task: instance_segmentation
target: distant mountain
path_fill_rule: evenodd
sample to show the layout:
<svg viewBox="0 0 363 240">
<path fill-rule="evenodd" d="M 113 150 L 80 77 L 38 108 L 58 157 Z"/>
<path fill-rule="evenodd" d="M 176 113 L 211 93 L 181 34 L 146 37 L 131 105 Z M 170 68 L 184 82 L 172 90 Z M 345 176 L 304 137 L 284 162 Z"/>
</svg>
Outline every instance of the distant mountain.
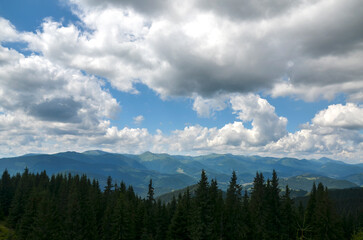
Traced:
<svg viewBox="0 0 363 240">
<path fill-rule="evenodd" d="M 286 185 L 288 185 L 291 191 L 291 197 L 299 197 L 304 196 L 310 192 L 314 183 L 317 185 L 321 182 L 325 186 L 329 189 L 340 189 L 353 188 L 360 187 L 356 184 L 346 180 L 330 178 L 329 177 L 314 175 L 316 174 L 306 174 L 284 178 L 279 178 L 279 186 L 283 194 L 285 190 Z M 243 184 L 243 188 L 251 191 L 254 184 L 250 183 Z"/>
<path fill-rule="evenodd" d="M 354 183 L 362 187 L 363 187 L 363 173 L 357 173 L 359 174 L 355 174 L 349 175 L 343 178 L 344 179 Z"/>
<path fill-rule="evenodd" d="M 336 189 L 328 190 L 329 197 L 333 202 L 334 206 L 339 214 L 344 214 L 346 215 L 350 214 L 355 217 L 357 213 L 362 212 L 363 212 L 363 189 L 361 186 L 360 188 L 338 189 Z M 300 203 L 301 202 L 306 208 L 309 198 L 309 196 L 303 196 L 305 197 L 301 197 L 295 198 L 294 202 L 297 208 Z"/>
<path fill-rule="evenodd" d="M 311 191 L 313 183 L 317 183 L 315 184 L 321 183 L 329 189 L 342 189 L 359 187 L 359 186 L 353 183 L 346 180 L 343 180 L 335 179 L 323 176 L 319 176 L 311 174 L 306 174 L 304 175 L 296 176 L 288 178 L 280 178 L 279 181 L 280 186 L 284 186 L 288 185 L 290 189 L 300 190 L 298 189 L 303 190 L 309 192 Z"/>
<path fill-rule="evenodd" d="M 333 179 L 328 177 L 320 176 L 309 174 L 304 175 L 296 176 L 288 178 L 279 178 L 279 186 L 281 190 L 281 194 L 284 194 L 286 185 L 288 185 L 291 191 L 290 195 L 292 198 L 301 197 L 308 195 L 311 190 L 314 183 L 316 183 L 317 186 L 320 182 L 329 189 L 339 189 L 356 188 L 360 186 L 346 180 Z M 194 195 L 197 188 L 197 184 L 190 186 L 167 193 L 163 194 L 158 197 L 162 202 L 170 202 L 174 196 L 177 200 L 179 194 L 184 194 L 188 188 L 192 196 Z M 249 193 L 252 189 L 252 183 L 243 184 L 243 190 L 247 189 Z"/>
<path fill-rule="evenodd" d="M 216 178 L 221 189 L 225 190 L 228 185 L 232 171 L 236 171 L 239 183 L 247 186 L 252 182 L 257 171 L 262 172 L 267 180 L 274 168 L 277 172 L 281 181 L 286 178 L 308 174 L 346 180 L 352 179 L 356 184 L 361 185 L 360 174 L 363 174 L 363 165 L 353 165 L 326 158 L 315 160 L 288 158 L 280 158 L 253 156 L 246 156 L 227 154 L 212 154 L 194 157 L 190 156 L 177 156 L 166 154 L 158 154 L 147 152 L 139 155 L 110 153 L 98 150 L 91 150 L 82 153 L 74 152 L 63 152 L 55 154 L 30 154 L 17 157 L 0 159 L 0 171 L 7 169 L 12 174 L 22 172 L 27 166 L 31 172 L 38 172 L 46 170 L 48 174 L 66 173 L 79 174 L 85 174 L 100 181 L 101 186 L 105 185 L 107 177 L 111 176 L 116 182 L 122 181 L 133 186 L 136 192 L 142 196 L 146 194 L 149 180 L 153 179 L 156 195 L 170 192 L 197 183 L 202 169 L 206 171 L 209 179 Z M 302 179 L 288 185 L 299 187 Z M 350 186 L 348 182 L 334 184 L 334 186 Z M 301 189 L 311 190 L 306 187 Z"/>
<path fill-rule="evenodd" d="M 188 186 L 184 188 L 180 189 L 167 193 L 163 194 L 159 196 L 158 196 L 156 200 L 161 200 L 161 202 L 163 202 L 167 203 L 172 201 L 173 197 L 177 200 L 179 195 L 183 195 L 187 190 L 188 188 L 191 195 L 192 196 L 194 196 L 197 188 L 198 186 L 197 184 L 193 184 L 195 185 Z"/>
</svg>

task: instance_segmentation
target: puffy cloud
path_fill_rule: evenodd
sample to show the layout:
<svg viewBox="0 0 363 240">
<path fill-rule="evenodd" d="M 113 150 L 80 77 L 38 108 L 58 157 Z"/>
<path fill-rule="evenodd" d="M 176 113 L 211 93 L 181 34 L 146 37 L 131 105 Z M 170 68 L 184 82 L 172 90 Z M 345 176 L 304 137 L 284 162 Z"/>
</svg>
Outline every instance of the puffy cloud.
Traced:
<svg viewBox="0 0 363 240">
<path fill-rule="evenodd" d="M 140 43 L 149 27 L 142 17 L 135 13 L 125 13 L 122 11 L 109 9 L 98 12 L 91 12 L 84 15 L 82 19 L 87 29 L 91 29 L 93 31 L 83 31 L 75 25 L 64 26 L 60 23 L 47 19 L 42 23 L 42 32 L 32 33 L 23 33 L 22 38 L 29 43 L 29 48 L 34 51 L 39 52 L 51 61 L 64 66 L 83 70 L 90 74 L 101 76 L 108 79 L 113 86 L 123 91 L 135 91 L 132 84 L 139 81 L 138 78 L 147 76 L 148 68 L 153 67 L 153 57 L 148 55 L 149 50 L 143 47 Z"/>
<path fill-rule="evenodd" d="M 257 95 L 251 94 L 236 96 L 232 97 L 231 100 L 232 108 L 238 116 L 239 119 L 243 121 L 252 121 L 252 127 L 249 138 L 253 142 L 260 144 L 262 143 L 265 144 L 270 141 L 275 141 L 287 134 L 286 128 L 287 122 L 287 118 L 277 116 L 275 112 L 275 108 L 269 104 L 267 100 L 261 98 Z"/>
<path fill-rule="evenodd" d="M 172 1 L 122 1 L 68 0 L 81 22 L 66 25 L 47 18 L 36 32 L 17 32 L 8 20 L 0 18 L 0 41 L 24 41 L 34 54 L 26 57 L 14 50 L 0 47 L 0 129 L 0 151 L 7 153 L 38 151 L 52 152 L 69 148 L 74 150 L 98 147 L 107 150 L 133 152 L 148 150 L 193 153 L 204 153 L 213 151 L 238 153 L 295 154 L 300 155 L 316 153 L 361 159 L 363 146 L 361 132 L 361 107 L 359 103 L 363 98 L 363 56 L 362 5 L 359 0 L 345 1 L 332 0 L 302 1 L 277 0 L 260 2 L 227 0 L 223 2 L 198 0 L 180 2 Z M 161 131 L 154 135 L 150 134 L 147 129 L 117 128 L 108 121 L 119 109 L 119 104 L 102 86 L 103 82 L 94 76 L 100 76 L 121 91 L 136 92 L 132 84 L 142 82 L 164 97 L 173 96 L 186 96 L 194 99 L 193 109 L 202 117 L 213 116 L 214 112 L 230 107 L 236 112 L 237 120 L 220 128 L 211 128 L 195 125 L 164 135 Z M 333 99 L 337 93 L 344 93 L 352 103 L 344 105 L 333 105 L 317 114 L 311 122 L 295 133 L 286 133 L 287 119 L 276 115 L 274 107 L 257 95 L 247 93 L 261 91 L 274 97 L 291 96 L 313 102 L 320 98 Z M 246 127 L 250 121 L 252 127 Z"/>
<path fill-rule="evenodd" d="M 311 125 L 306 125 L 304 128 L 294 133 L 290 133 L 277 141 L 266 145 L 265 150 L 270 153 L 271 152 L 278 155 L 285 156 L 288 154 L 289 156 L 304 157 L 310 158 L 315 157 L 329 156 L 337 159 L 344 160 L 356 163 L 362 161 L 362 148 L 363 136 L 357 131 L 339 128 L 323 127 Z"/>
<path fill-rule="evenodd" d="M 320 111 L 311 121 L 316 125 L 327 127 L 338 127 L 350 129 L 363 129 L 363 107 L 353 103 L 347 103 L 346 105 L 338 104 L 334 105 L 330 105 L 327 109 Z"/>
<path fill-rule="evenodd" d="M 198 116 L 203 117 L 208 117 L 213 116 L 215 111 L 220 111 L 226 108 L 227 106 L 226 100 L 227 101 L 229 96 L 221 94 L 212 98 L 207 98 L 207 99 L 200 96 L 196 96 L 194 99 L 193 106 L 193 110 L 197 112 Z"/>
<path fill-rule="evenodd" d="M 5 41 L 15 41 L 19 39 L 18 34 L 14 26 L 7 20 L 1 17 L 0 18 L 0 42 Z"/>
<path fill-rule="evenodd" d="M 205 112 L 209 114 L 211 109 L 216 109 L 220 110 L 225 107 L 228 101 L 240 121 L 236 121 L 232 123 L 227 124 L 221 128 L 208 128 L 197 125 L 185 127 L 183 130 L 177 130 L 169 137 L 174 139 L 170 141 L 171 145 L 171 149 L 178 151 L 184 151 L 191 150 L 199 152 L 217 151 L 230 152 L 239 152 L 245 150 L 258 149 L 267 144 L 278 140 L 287 134 L 286 128 L 287 118 L 277 116 L 275 112 L 275 108 L 266 101 L 257 95 L 251 94 L 243 95 L 239 94 L 235 94 L 230 96 L 225 95 L 221 95 L 219 101 L 214 101 L 207 99 L 197 98 L 194 107 L 198 114 Z M 246 123 L 251 122 L 252 128 L 248 128 L 244 126 L 244 122 Z M 196 104 L 199 108 L 195 108 Z"/>
<path fill-rule="evenodd" d="M 300 156 L 306 156 L 308 157 L 315 156 L 319 157 L 328 155 L 334 158 L 357 162 L 362 161 L 362 154 L 363 136 L 359 130 L 363 127 L 362 116 L 362 109 L 359 105 L 352 103 L 348 103 L 345 105 L 340 104 L 330 105 L 328 108 L 317 113 L 311 121 L 313 123 L 308 123 L 302 126 L 302 129 L 294 133 L 290 133 L 274 142 L 267 144 L 265 149 L 270 152 Z"/>
<path fill-rule="evenodd" d="M 81 122 L 85 124 L 92 122 L 96 122 L 103 117 L 111 118 L 119 109 L 118 103 L 109 93 L 102 90 L 102 82 L 91 76 L 83 75 L 80 71 L 61 67 L 40 56 L 32 55 L 27 57 L 15 51 L 0 46 L 0 103 L 1 107 L 6 111 L 21 111 L 39 119 L 48 121 L 73 122 Z"/>
<path fill-rule="evenodd" d="M 133 118 L 135 124 L 139 125 L 140 124 L 144 121 L 144 116 L 140 115 L 137 116 Z"/>
<path fill-rule="evenodd" d="M 362 63 L 363 41 L 361 3 L 357 0 L 347 2 L 335 0 L 303 1 L 276 0 L 258 2 L 229 0 L 225 2 L 197 0 L 180 3 L 173 1 L 157 1 L 151 5 L 146 1 L 118 1 L 70 0 L 74 10 L 81 20 L 80 26 L 72 25 L 65 26 L 47 19 L 36 34 L 23 34 L 23 39 L 29 43 L 29 48 L 60 64 L 82 69 L 89 73 L 105 77 L 119 90 L 136 92 L 132 85 L 136 82 L 142 82 L 165 97 L 172 95 L 209 98 L 221 92 L 236 92 L 243 93 L 263 90 L 275 96 L 292 96 L 311 101 L 321 98 L 332 99 L 338 93 L 346 93 L 351 100 L 361 99 L 363 78 Z M 204 109 L 203 115 L 208 116 L 208 111 Z M 289 78 L 289 83 L 282 80 Z"/>
<path fill-rule="evenodd" d="M 81 71 L 62 67 L 41 56 L 33 55 L 25 56 L 13 50 L 0 46 L 0 136 L 0 151 L 6 154 L 16 154 L 30 152 L 53 152 L 57 149 L 62 150 L 75 148 L 79 139 L 100 135 L 105 133 L 104 119 L 111 118 L 119 111 L 119 104 L 108 92 L 102 89 L 103 83 L 95 77 L 83 74 Z"/>
</svg>

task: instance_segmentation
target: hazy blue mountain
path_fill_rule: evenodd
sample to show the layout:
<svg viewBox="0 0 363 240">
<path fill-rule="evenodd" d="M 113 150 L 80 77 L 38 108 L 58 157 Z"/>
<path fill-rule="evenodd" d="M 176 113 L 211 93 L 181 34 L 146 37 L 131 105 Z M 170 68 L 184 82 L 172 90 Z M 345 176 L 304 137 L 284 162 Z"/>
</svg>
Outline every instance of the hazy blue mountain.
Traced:
<svg viewBox="0 0 363 240">
<path fill-rule="evenodd" d="M 349 181 L 345 180 L 335 179 L 323 176 L 321 176 L 310 174 L 307 174 L 303 175 L 286 178 L 280 178 L 279 181 L 280 185 L 283 186 L 289 185 L 288 186 L 293 189 L 298 189 L 310 192 L 312 188 L 312 186 L 314 182 L 315 182 L 317 186 L 320 182 L 329 189 L 341 189 L 359 187 L 358 185 Z"/>
<path fill-rule="evenodd" d="M 297 197 L 302 197 L 308 194 L 311 190 L 314 182 L 315 182 L 317 186 L 320 182 L 329 189 L 341 189 L 354 188 L 359 187 L 357 184 L 344 180 L 335 179 L 327 177 L 310 174 L 303 175 L 286 178 L 279 178 L 279 185 L 281 190 L 281 194 L 284 194 L 285 186 L 288 185 L 291 190 L 290 196 L 294 198 Z M 194 194 L 197 188 L 197 184 L 190 186 L 167 193 L 161 195 L 157 198 L 164 202 L 170 202 L 174 196 L 177 200 L 179 194 L 183 194 L 188 188 L 192 196 Z M 247 189 L 249 193 L 252 189 L 252 183 L 243 184 L 243 190 Z"/>
<path fill-rule="evenodd" d="M 100 181 L 101 185 L 105 184 L 107 177 L 111 176 L 117 182 L 123 181 L 127 184 L 132 184 L 136 192 L 144 196 L 146 193 L 149 180 L 153 179 L 156 195 L 173 191 L 197 183 L 202 169 L 206 171 L 209 179 L 216 178 L 221 189 L 225 190 L 228 185 L 232 171 L 236 171 L 239 183 L 247 186 L 252 182 L 257 171 L 262 172 L 266 179 L 271 175 L 272 169 L 276 170 L 281 180 L 296 176 L 309 174 L 353 181 L 360 186 L 362 182 L 359 174 L 363 174 L 363 165 L 352 165 L 326 158 L 312 160 L 289 158 L 280 158 L 253 156 L 246 156 L 227 154 L 212 154 L 200 156 L 177 156 L 166 154 L 158 154 L 147 152 L 139 155 L 110 153 L 97 150 L 92 150 L 81 153 L 75 152 L 65 152 L 54 154 L 30 154 L 18 157 L 0 159 L 0 172 L 7 168 L 11 174 L 23 171 L 27 166 L 31 172 L 39 172 L 45 169 L 49 174 L 64 173 L 85 174 Z M 296 181 L 296 187 L 300 186 Z M 351 186 L 347 182 L 345 186 Z"/>
<path fill-rule="evenodd" d="M 363 187 L 363 173 L 359 173 L 357 174 L 353 174 L 345 177 L 342 179 L 345 179 L 358 185 L 362 187 Z"/>
</svg>

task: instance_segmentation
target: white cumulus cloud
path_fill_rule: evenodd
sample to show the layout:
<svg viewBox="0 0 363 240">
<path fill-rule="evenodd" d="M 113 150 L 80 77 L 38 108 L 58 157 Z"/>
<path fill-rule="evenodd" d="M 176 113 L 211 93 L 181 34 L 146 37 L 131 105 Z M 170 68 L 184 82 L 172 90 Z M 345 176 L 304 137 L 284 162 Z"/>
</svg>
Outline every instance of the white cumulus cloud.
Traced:
<svg viewBox="0 0 363 240">
<path fill-rule="evenodd" d="M 353 103 L 348 103 L 345 105 L 339 104 L 331 105 L 326 109 L 319 112 L 311 121 L 316 125 L 327 127 L 340 127 L 350 129 L 363 129 L 363 107 Z"/>
<path fill-rule="evenodd" d="M 144 116 L 140 115 L 137 116 L 133 118 L 135 124 L 139 125 L 140 124 L 144 121 Z"/>
</svg>

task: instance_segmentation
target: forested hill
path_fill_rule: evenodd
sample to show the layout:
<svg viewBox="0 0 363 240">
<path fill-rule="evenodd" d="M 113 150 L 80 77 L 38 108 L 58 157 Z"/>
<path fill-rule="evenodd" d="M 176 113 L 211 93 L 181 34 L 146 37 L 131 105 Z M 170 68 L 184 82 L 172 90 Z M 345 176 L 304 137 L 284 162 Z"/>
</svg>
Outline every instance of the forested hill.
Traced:
<svg viewBox="0 0 363 240">
<path fill-rule="evenodd" d="M 84 175 L 53 175 L 49 177 L 44 171 L 38 174 L 30 173 L 27 168 L 23 173 L 12 176 L 5 170 L 0 181 L 0 216 L 2 220 L 0 227 L 0 236 L 4 239 L 64 240 L 85 239 L 89 240 L 138 239 L 234 239 L 258 240 L 291 239 L 358 239 L 359 229 L 363 227 L 363 209 L 359 206 L 347 212 L 341 211 L 337 212 L 326 188 L 320 183 L 313 186 L 305 207 L 300 203 L 297 208 L 290 196 L 288 188 L 280 195 L 279 180 L 275 170 L 271 175 L 271 179 L 265 179 L 262 173 L 256 173 L 250 195 L 239 185 L 236 173 L 232 172 L 224 198 L 216 180 L 209 181 L 204 170 L 201 174 L 193 197 L 188 190 L 167 204 L 155 200 L 153 182 L 149 180 L 147 197 L 143 199 L 136 195 L 132 186 L 127 186 L 123 183 L 115 184 L 109 176 L 105 188 L 100 189 L 98 181 L 89 179 Z M 350 196 L 354 198 L 362 195 L 356 193 Z"/>
<path fill-rule="evenodd" d="M 363 171 L 363 166 L 350 164 L 325 158 L 316 160 L 312 160 L 289 158 L 279 158 L 252 156 L 246 156 L 226 154 L 212 154 L 200 156 L 179 156 L 164 154 L 156 154 L 149 152 L 137 155 L 109 153 L 95 150 L 81 153 L 73 152 L 67 152 L 52 154 L 31 154 L 18 157 L 0 159 L 0 173 L 6 169 L 12 174 L 21 173 L 27 167 L 30 172 L 40 172 L 46 170 L 48 174 L 69 173 L 81 175 L 85 174 L 92 179 L 97 179 L 102 187 L 106 185 L 107 177 L 111 176 L 116 182 L 124 182 L 133 186 L 135 192 L 142 196 L 146 196 L 148 181 L 152 178 L 157 196 L 198 183 L 201 169 L 205 170 L 210 178 L 216 178 L 221 189 L 226 190 L 228 186 L 231 172 L 235 171 L 237 175 L 239 184 L 252 184 L 256 171 L 262 172 L 266 176 L 270 177 L 273 169 L 277 170 L 282 182 L 286 178 L 302 176 L 304 177 L 285 182 L 296 190 L 302 189 L 307 192 L 311 189 L 313 181 L 307 182 L 308 178 L 327 177 L 331 179 L 320 180 L 331 188 L 346 188 L 363 185 L 363 179 L 361 175 Z"/>
</svg>

